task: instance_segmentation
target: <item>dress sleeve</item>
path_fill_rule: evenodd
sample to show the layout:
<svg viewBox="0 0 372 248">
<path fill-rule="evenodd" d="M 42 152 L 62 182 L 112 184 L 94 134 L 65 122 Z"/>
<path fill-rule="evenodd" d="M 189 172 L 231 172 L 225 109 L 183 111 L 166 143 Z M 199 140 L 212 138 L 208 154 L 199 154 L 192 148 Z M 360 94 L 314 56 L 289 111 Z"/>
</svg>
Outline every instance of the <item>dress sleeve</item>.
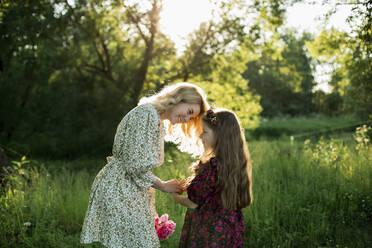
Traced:
<svg viewBox="0 0 372 248">
<path fill-rule="evenodd" d="M 113 149 L 113 156 L 123 162 L 122 164 L 124 170 L 139 187 L 146 188 L 152 186 L 156 178 L 150 170 L 162 163 L 162 144 L 161 125 L 159 117 L 155 109 L 152 109 L 147 106 L 139 106 L 124 117 L 122 121 L 119 125 L 115 137 Z"/>
<path fill-rule="evenodd" d="M 214 195 L 214 193 L 216 189 L 216 167 L 209 166 L 209 167 L 204 170 L 201 175 L 197 175 L 192 181 L 190 185 L 188 186 L 187 190 L 188 198 L 192 201 L 198 205 L 198 208 L 210 200 Z"/>
</svg>

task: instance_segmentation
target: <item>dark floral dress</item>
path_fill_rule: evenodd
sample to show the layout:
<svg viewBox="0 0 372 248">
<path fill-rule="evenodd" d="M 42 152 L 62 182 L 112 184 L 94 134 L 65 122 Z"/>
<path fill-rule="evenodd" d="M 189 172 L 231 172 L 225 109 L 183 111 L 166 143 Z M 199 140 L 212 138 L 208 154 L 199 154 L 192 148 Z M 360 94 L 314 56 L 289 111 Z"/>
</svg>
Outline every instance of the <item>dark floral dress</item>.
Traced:
<svg viewBox="0 0 372 248">
<path fill-rule="evenodd" d="M 216 159 L 212 158 L 206 168 L 198 175 L 193 179 L 187 190 L 188 198 L 199 206 L 195 209 L 188 209 L 186 213 L 184 224 L 181 234 L 179 247 L 197 248 L 220 247 L 228 247 L 230 248 L 243 247 L 244 235 L 244 219 L 241 210 L 227 210 L 222 207 L 222 203 L 220 195 L 221 188 L 217 184 L 217 172 Z"/>
</svg>

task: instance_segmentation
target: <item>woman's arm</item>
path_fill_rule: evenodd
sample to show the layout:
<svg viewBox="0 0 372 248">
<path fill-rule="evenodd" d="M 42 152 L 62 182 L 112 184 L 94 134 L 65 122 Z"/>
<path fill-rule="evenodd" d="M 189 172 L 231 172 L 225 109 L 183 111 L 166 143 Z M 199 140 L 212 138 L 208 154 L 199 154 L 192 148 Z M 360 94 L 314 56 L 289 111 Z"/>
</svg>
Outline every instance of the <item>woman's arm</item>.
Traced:
<svg viewBox="0 0 372 248">
<path fill-rule="evenodd" d="M 152 186 L 153 187 L 164 192 L 171 193 L 182 193 L 183 189 L 183 188 L 178 180 L 174 179 L 167 181 L 163 181 L 158 178 L 157 177 Z"/>
<path fill-rule="evenodd" d="M 194 209 L 198 207 L 198 205 L 193 202 L 189 199 L 188 198 L 186 195 L 183 195 L 175 193 L 171 193 L 172 196 L 174 200 L 178 202 L 180 204 L 188 208 L 190 208 Z"/>
</svg>

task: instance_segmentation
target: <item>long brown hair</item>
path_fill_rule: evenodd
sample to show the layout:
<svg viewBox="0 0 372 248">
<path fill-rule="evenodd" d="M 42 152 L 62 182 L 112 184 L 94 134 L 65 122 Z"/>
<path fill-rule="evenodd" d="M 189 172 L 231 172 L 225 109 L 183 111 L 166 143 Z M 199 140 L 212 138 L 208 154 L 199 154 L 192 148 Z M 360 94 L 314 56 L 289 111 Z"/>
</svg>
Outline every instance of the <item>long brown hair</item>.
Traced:
<svg viewBox="0 0 372 248">
<path fill-rule="evenodd" d="M 213 154 L 216 158 L 217 162 L 217 184 L 222 187 L 221 196 L 222 204 L 225 209 L 234 210 L 246 207 L 250 205 L 253 199 L 252 186 L 252 170 L 249 151 L 248 150 L 243 130 L 237 117 L 234 113 L 228 110 L 220 110 L 215 112 L 216 119 L 212 122 L 211 118 L 206 115 L 203 116 L 203 125 L 207 125 L 212 129 L 215 136 L 216 142 L 213 148 Z M 199 173 L 205 168 L 197 168 L 195 172 Z"/>
</svg>

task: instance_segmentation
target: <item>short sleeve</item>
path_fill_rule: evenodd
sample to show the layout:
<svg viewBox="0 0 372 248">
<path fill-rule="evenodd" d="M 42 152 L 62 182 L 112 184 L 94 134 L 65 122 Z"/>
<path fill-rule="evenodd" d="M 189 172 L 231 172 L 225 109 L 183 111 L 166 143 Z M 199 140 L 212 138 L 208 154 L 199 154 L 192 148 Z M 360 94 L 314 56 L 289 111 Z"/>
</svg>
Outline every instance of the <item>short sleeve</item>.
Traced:
<svg viewBox="0 0 372 248">
<path fill-rule="evenodd" d="M 152 186 L 156 178 L 150 170 L 162 163 L 162 140 L 160 119 L 154 107 L 147 105 L 142 105 L 137 107 L 126 115 L 118 127 L 115 137 L 113 149 L 113 156 L 123 162 L 124 170 L 133 180 L 138 186 L 145 188 Z"/>
<path fill-rule="evenodd" d="M 188 187 L 187 190 L 188 198 L 192 201 L 197 204 L 199 208 L 213 197 L 216 190 L 216 167 L 210 166 L 204 170 L 201 174 L 202 175 L 197 175 L 192 181 Z"/>
</svg>

